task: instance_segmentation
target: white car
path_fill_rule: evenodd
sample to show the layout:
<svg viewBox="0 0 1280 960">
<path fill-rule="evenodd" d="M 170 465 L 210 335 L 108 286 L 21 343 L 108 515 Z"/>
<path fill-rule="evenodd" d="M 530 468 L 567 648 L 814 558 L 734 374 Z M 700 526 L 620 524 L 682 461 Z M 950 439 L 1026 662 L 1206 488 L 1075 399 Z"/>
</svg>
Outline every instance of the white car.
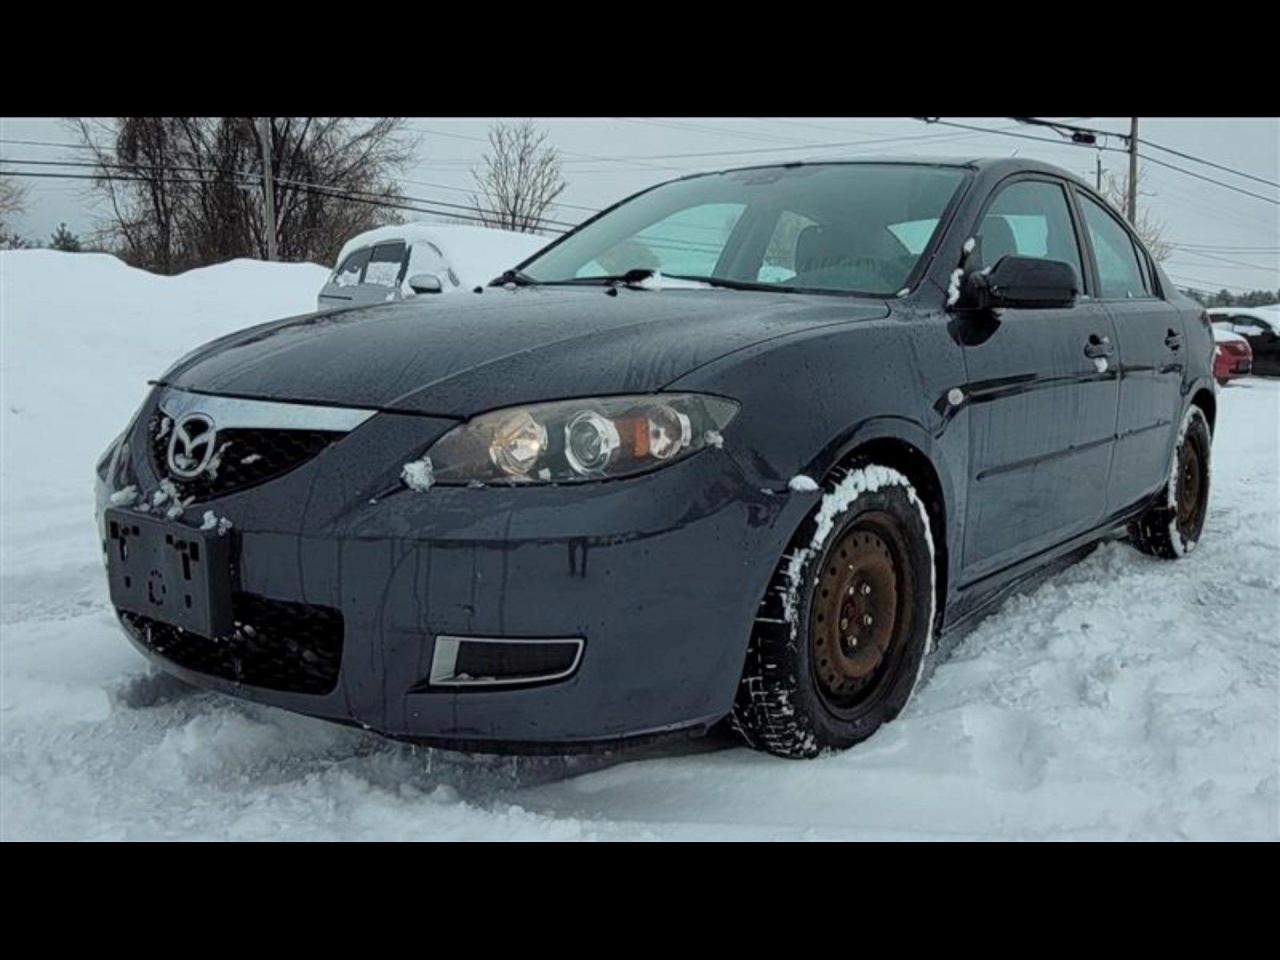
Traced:
<svg viewBox="0 0 1280 960">
<path fill-rule="evenodd" d="M 320 310 L 373 304 L 421 294 L 442 294 L 474 289 L 485 284 L 531 256 L 549 242 L 547 238 L 532 234 L 475 226 L 445 224 L 411 223 L 377 228 L 355 236 L 343 246 L 330 279 L 318 294 L 317 305 Z"/>
</svg>

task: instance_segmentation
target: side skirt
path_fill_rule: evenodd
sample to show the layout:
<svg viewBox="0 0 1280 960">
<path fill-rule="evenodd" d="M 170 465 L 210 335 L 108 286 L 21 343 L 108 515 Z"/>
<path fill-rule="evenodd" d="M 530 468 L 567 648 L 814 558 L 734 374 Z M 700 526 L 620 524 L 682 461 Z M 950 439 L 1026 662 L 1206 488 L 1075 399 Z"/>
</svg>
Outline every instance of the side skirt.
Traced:
<svg viewBox="0 0 1280 960">
<path fill-rule="evenodd" d="M 926 672 L 951 653 L 962 639 L 1002 605 L 1009 597 L 1031 591 L 1058 573 L 1085 558 L 1103 541 L 1124 535 L 1127 524 L 1145 511 L 1152 497 L 1146 497 L 1139 502 L 1109 517 L 1098 527 L 1037 555 L 960 588 L 956 599 L 948 606 L 941 635 Z"/>
</svg>

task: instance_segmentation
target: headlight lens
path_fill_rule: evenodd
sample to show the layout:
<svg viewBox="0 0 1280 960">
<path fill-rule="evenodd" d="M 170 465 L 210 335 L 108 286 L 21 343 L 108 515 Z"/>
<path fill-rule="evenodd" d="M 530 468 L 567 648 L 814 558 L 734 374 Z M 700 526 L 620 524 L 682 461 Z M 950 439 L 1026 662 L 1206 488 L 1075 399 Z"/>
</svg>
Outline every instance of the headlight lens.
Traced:
<svg viewBox="0 0 1280 960">
<path fill-rule="evenodd" d="M 693 394 L 656 394 L 568 400 L 503 409 L 481 415 L 451 430 L 427 451 L 437 483 L 538 482 L 569 482 L 612 478 L 643 472 L 674 461 L 720 441 L 719 433 L 737 413 L 737 404 L 723 398 Z"/>
</svg>

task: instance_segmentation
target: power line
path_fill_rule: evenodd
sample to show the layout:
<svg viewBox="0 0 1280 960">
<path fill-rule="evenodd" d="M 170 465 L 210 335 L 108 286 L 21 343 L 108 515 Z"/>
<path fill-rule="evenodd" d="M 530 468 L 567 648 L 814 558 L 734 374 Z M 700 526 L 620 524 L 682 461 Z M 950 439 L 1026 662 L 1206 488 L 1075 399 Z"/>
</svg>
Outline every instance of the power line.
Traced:
<svg viewBox="0 0 1280 960">
<path fill-rule="evenodd" d="M 474 188 L 461 187 L 404 177 L 397 177 L 397 182 L 411 184 L 467 194 L 472 194 L 476 192 Z M 600 208 L 554 200 L 554 206 L 583 211 L 592 214 L 598 213 Z"/>
<path fill-rule="evenodd" d="M 793 150 L 821 150 L 874 145 L 896 142 L 908 142 L 937 139 L 940 135 L 934 134 L 926 135 L 903 135 L 887 137 L 867 138 L 846 141 L 797 143 L 791 146 L 731 149 L 727 150 L 687 152 L 661 154 L 641 155 L 626 157 L 600 158 L 620 162 L 669 159 L 690 159 L 729 156 L 741 156 L 767 154 Z M 997 131 L 979 130 L 982 132 L 999 132 Z"/>
<path fill-rule="evenodd" d="M 627 123 L 661 127 L 670 129 L 707 132 L 717 136 L 725 136 L 763 142 L 788 143 L 793 144 L 797 142 L 796 138 L 757 132 L 751 133 L 733 130 L 722 130 L 706 125 L 684 121 L 666 121 L 649 118 L 619 117 L 615 119 Z"/>
<path fill-rule="evenodd" d="M 251 171 L 221 171 L 214 169 L 173 164 L 123 164 L 104 161 L 76 161 L 14 160 L 0 158 L 0 164 L 10 164 L 88 168 L 102 168 L 128 171 L 142 169 L 172 173 L 220 174 L 253 185 L 261 185 L 262 174 Z M 294 187 L 323 189 L 355 199 L 361 196 L 386 199 L 384 194 L 347 188 L 342 188 L 276 176 L 276 182 Z M 478 207 L 472 204 L 459 204 L 434 198 L 405 195 L 396 199 L 470 212 L 474 211 L 499 216 L 501 211 Z M 541 217 L 540 223 L 573 228 L 577 223 Z M 161 182 L 215 184 L 226 181 L 195 179 L 191 180 L 164 180 Z M 158 178 L 137 176 L 133 177 L 91 177 L 91 179 L 124 179 L 144 181 Z M 11 175 L 23 175 L 17 171 L 11 171 Z M 75 179 L 68 174 L 67 179 Z"/>
<path fill-rule="evenodd" d="M 1244 246 L 1185 243 L 1177 241 L 1167 241 L 1172 245 L 1179 248 L 1194 250 L 1205 250 L 1228 253 L 1237 252 L 1252 252 L 1275 253 L 1280 252 L 1280 246 Z"/>
<path fill-rule="evenodd" d="M 1152 184 L 1158 188 L 1158 195 L 1163 202 L 1182 206 L 1215 223 L 1228 219 L 1248 228 L 1253 237 L 1261 227 L 1269 238 L 1275 236 L 1277 223 L 1274 211 L 1264 211 L 1252 205 L 1249 210 L 1240 210 L 1231 205 L 1216 202 L 1216 195 L 1192 194 L 1183 189 L 1192 187 L 1180 177 L 1170 177 L 1162 167 L 1153 166 L 1146 169 L 1154 174 Z"/>
<path fill-rule="evenodd" d="M 1269 180 L 1223 164 L 1174 149 L 1144 138 L 1095 128 L 1075 126 L 1069 123 L 1064 123 L 1026 117 L 1016 119 L 1023 123 L 1038 125 L 1057 130 L 1068 130 L 1083 136 L 1117 137 L 1127 142 L 1135 140 L 1139 143 L 1234 175 L 1270 186 L 1280 187 L 1280 182 Z M 1083 140 L 1076 140 L 1073 136 L 1073 142 L 1088 143 Z M 1160 162 L 1148 157 L 1153 162 Z"/>
<path fill-rule="evenodd" d="M 1079 144 L 995 128 L 982 127 L 934 118 L 917 117 L 916 119 L 931 125 L 935 124 L 973 131 L 981 133 L 1012 137 L 1059 146 L 1086 146 L 1091 149 L 1104 150 L 1112 152 L 1123 152 L 1116 148 L 1103 145 Z"/>
<path fill-rule="evenodd" d="M 1251 180 L 1275 187 L 1280 187 L 1280 182 L 1270 180 L 1205 159 L 1188 154 L 1153 142 L 1139 137 L 1141 144 L 1196 162 Z"/>
<path fill-rule="evenodd" d="M 1113 152 L 1127 152 L 1106 145 L 1086 144 L 1078 144 L 990 128 L 983 128 L 931 118 L 917 118 L 929 123 L 934 123 L 998 135 L 1013 137 L 1062 146 L 1085 146 L 1091 149 L 1103 150 Z M 1172 169 L 1184 174 L 1269 203 L 1280 205 L 1280 200 L 1256 193 L 1163 161 L 1140 152 L 1139 157 L 1152 163 Z M 1111 132 L 1110 136 L 1123 136 Z"/>
<path fill-rule="evenodd" d="M 1254 292 L 1254 288 L 1249 288 L 1238 285 L 1219 283 L 1172 273 L 1168 275 L 1176 281 L 1180 283 L 1207 284 L 1209 286 L 1202 288 L 1196 288 L 1201 292 L 1209 293 L 1214 292 L 1211 288 L 1215 286 L 1221 289 L 1225 289 L 1235 292 L 1241 292 L 1245 293 Z"/>
<path fill-rule="evenodd" d="M 1181 250 L 1183 255 L 1201 257 L 1227 264 L 1250 268 L 1265 272 L 1270 271 L 1275 271 L 1280 263 L 1280 259 L 1274 264 L 1266 266 L 1245 262 L 1201 251 L 1191 250 L 1184 250 L 1175 246 L 1175 250 Z"/>
<path fill-rule="evenodd" d="M 436 136 L 480 143 L 489 143 L 489 138 L 456 133 L 423 127 L 410 126 L 409 129 Z M 572 151 L 556 148 L 558 153 L 566 157 L 577 157 L 584 161 L 618 162 L 618 158 L 614 158 L 576 151 Z M 689 172 L 688 168 L 668 165 L 649 163 L 641 163 L 637 165 L 683 173 Z M 470 166 L 473 161 L 462 161 Z M 568 162 L 582 162 L 580 161 L 564 161 Z"/>
<path fill-rule="evenodd" d="M 1244 195 L 1259 199 L 1275 205 L 1280 205 L 1280 199 L 1265 196 L 1225 182 L 1215 179 L 1158 159 L 1144 153 L 1138 153 L 1139 157 L 1144 160 L 1179 172 L 1197 179 L 1217 185 Z"/>
<path fill-rule="evenodd" d="M 0 138 L 0 143 L 25 145 L 36 146 L 59 147 L 74 149 L 96 149 L 88 144 L 67 143 L 47 141 L 4 138 Z"/>
<path fill-rule="evenodd" d="M 480 214 L 497 215 L 498 211 L 467 209 L 475 211 L 475 215 L 451 210 L 445 210 L 397 202 L 371 193 L 363 195 L 358 192 L 350 192 L 313 185 L 300 185 L 296 182 L 292 182 L 299 192 L 345 200 L 393 209 L 416 212 L 491 225 L 491 221 Z M 122 182 L 225 185 L 227 181 L 196 178 L 158 177 L 134 177 L 111 174 L 105 175 L 11 171 L 4 175 L 15 177 Z M 539 225 L 539 229 L 554 233 L 567 233 L 567 229 Z"/>
</svg>

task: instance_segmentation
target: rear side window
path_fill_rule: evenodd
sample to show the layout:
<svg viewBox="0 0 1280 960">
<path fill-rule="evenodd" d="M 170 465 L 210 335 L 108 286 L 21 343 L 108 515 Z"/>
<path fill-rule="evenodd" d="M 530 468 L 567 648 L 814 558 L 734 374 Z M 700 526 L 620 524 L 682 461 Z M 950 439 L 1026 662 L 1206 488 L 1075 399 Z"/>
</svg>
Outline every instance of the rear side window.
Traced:
<svg viewBox="0 0 1280 960">
<path fill-rule="evenodd" d="M 331 282 L 340 287 L 354 287 L 363 281 L 366 267 L 370 259 L 371 251 L 369 247 L 352 252 L 335 272 Z"/>
<path fill-rule="evenodd" d="M 395 287 L 400 281 L 405 259 L 406 247 L 404 241 L 374 245 L 365 274 L 363 283 L 389 287 Z"/>
<path fill-rule="evenodd" d="M 993 267 L 1002 257 L 1011 255 L 1064 261 L 1075 269 L 1078 285 L 1083 277 L 1083 263 L 1064 189 L 1061 185 L 1044 181 L 1022 180 L 1001 189 L 987 211 L 980 226 L 978 255 L 980 266 Z"/>
<path fill-rule="evenodd" d="M 1098 272 L 1099 296 L 1106 299 L 1127 299 L 1148 297 L 1150 292 L 1138 251 L 1129 233 L 1117 218 L 1091 197 L 1078 192 L 1081 208 L 1093 249 Z"/>
</svg>

